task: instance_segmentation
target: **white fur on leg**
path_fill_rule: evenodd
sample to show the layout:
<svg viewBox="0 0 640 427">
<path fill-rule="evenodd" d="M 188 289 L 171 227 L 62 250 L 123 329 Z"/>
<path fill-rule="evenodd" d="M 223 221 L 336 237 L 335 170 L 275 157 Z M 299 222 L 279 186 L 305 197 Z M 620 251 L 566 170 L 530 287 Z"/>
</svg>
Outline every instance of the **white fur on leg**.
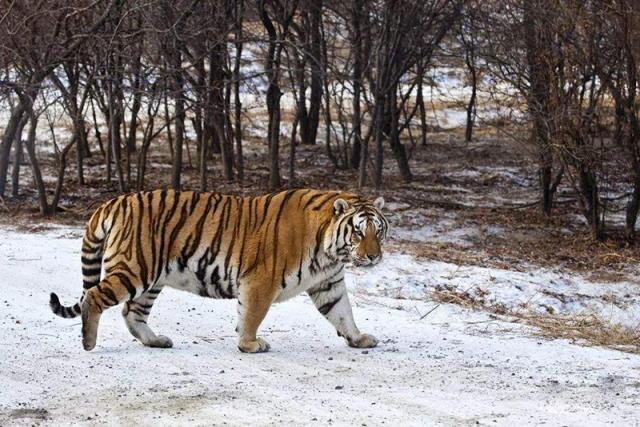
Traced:
<svg viewBox="0 0 640 427">
<path fill-rule="evenodd" d="M 127 327 L 131 334 L 135 337 L 144 345 L 149 347 L 166 348 L 171 348 L 173 344 L 171 339 L 165 336 L 155 334 L 147 324 L 147 320 L 154 301 L 157 296 L 156 292 L 152 293 L 144 294 L 135 300 L 125 304 L 122 313 Z"/>
<path fill-rule="evenodd" d="M 343 277 L 338 280 L 333 277 L 333 282 L 329 281 L 314 288 L 309 290 L 309 294 L 316 307 L 335 328 L 339 335 L 345 338 L 350 347 L 367 348 L 375 347 L 379 342 L 374 336 L 366 334 L 362 334 L 356 326 Z"/>
</svg>

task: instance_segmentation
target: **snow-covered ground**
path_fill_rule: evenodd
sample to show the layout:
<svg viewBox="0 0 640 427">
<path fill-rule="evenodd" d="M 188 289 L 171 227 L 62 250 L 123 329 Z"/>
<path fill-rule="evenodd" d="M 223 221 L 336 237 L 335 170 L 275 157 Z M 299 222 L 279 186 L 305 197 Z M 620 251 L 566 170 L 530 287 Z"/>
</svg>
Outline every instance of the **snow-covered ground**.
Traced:
<svg viewBox="0 0 640 427">
<path fill-rule="evenodd" d="M 540 270 L 532 274 L 448 265 L 444 263 L 418 260 L 407 254 L 388 253 L 382 264 L 374 269 L 349 271 L 348 281 L 356 318 L 362 330 L 376 335 L 381 341 L 379 347 L 365 351 L 348 348 L 304 295 L 272 308 L 260 331 L 273 347 L 269 354 L 245 355 L 236 349 L 235 302 L 206 299 L 171 289 L 164 290 L 151 315 L 151 327 L 173 339 L 174 349 L 151 349 L 134 342 L 115 308 L 103 315 L 96 350 L 86 353 L 80 346 L 80 321 L 56 318 L 47 306 L 49 291 L 56 291 L 67 305 L 80 296 L 80 230 L 60 228 L 53 231 L 30 233 L 0 230 L 0 384 L 0 425 L 50 424 L 229 425 L 307 424 L 316 425 L 513 425 L 534 424 L 565 425 L 638 425 L 640 421 L 640 356 L 594 347 L 582 347 L 565 341 L 536 338 L 531 329 L 493 319 L 487 314 L 443 303 L 422 320 L 421 316 L 437 305 L 429 299 L 429 291 L 440 285 L 489 287 L 497 300 L 517 305 L 519 293 L 530 301 L 543 287 L 561 285 L 568 295 L 591 292 L 583 279 Z M 555 308 L 573 313 L 584 308 L 566 303 Z M 637 290 L 630 305 L 637 308 Z M 633 292 L 632 285 L 619 292 Z"/>
</svg>

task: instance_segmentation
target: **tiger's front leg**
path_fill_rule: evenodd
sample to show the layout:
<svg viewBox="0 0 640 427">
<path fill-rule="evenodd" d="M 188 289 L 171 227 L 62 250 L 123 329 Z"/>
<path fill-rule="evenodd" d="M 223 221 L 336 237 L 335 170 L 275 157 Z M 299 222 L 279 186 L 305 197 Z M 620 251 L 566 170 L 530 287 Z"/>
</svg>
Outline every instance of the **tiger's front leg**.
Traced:
<svg viewBox="0 0 640 427">
<path fill-rule="evenodd" d="M 257 337 L 257 329 L 265 317 L 274 299 L 274 290 L 266 284 L 262 284 L 258 281 L 251 281 L 240 287 L 238 298 L 238 323 L 236 329 L 239 335 L 239 340 L 238 347 L 240 351 L 247 353 L 259 353 L 269 351 L 270 347 L 269 343 L 261 338 Z"/>
<path fill-rule="evenodd" d="M 318 310 L 336 329 L 338 335 L 345 338 L 349 346 L 359 348 L 369 348 L 374 347 L 378 344 L 378 340 L 372 335 L 361 333 L 355 323 L 344 280 L 342 269 L 337 275 L 333 277 L 325 283 L 311 288 L 307 291 L 314 304 Z"/>
</svg>

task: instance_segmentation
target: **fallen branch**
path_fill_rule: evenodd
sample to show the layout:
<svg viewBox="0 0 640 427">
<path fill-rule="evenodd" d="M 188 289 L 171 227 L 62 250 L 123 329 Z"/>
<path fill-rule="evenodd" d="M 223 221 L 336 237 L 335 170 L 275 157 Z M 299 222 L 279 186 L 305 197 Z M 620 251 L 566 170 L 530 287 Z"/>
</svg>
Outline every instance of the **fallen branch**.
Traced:
<svg viewBox="0 0 640 427">
<path fill-rule="evenodd" d="M 420 320 L 423 320 L 425 318 L 440 306 L 442 304 L 438 304 L 435 306 L 430 310 L 426 313 L 420 317 Z"/>
</svg>

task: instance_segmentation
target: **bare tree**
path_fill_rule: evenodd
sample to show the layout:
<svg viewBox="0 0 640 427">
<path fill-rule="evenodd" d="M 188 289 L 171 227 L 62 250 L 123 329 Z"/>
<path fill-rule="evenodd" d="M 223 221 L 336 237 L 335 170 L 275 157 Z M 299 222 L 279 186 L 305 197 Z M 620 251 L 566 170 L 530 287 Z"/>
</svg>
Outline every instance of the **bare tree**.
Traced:
<svg viewBox="0 0 640 427">
<path fill-rule="evenodd" d="M 296 12 L 298 4 L 297 0 L 285 0 L 269 2 L 257 0 L 257 10 L 268 36 L 268 48 L 265 66 L 265 73 L 268 79 L 268 86 L 266 96 L 266 100 L 269 119 L 268 127 L 270 186 L 271 190 L 281 187 L 281 182 L 279 162 L 279 144 L 281 113 L 280 108 L 280 100 L 282 93 L 280 86 L 282 53 L 284 42 L 290 30 L 290 25 Z"/>
</svg>

